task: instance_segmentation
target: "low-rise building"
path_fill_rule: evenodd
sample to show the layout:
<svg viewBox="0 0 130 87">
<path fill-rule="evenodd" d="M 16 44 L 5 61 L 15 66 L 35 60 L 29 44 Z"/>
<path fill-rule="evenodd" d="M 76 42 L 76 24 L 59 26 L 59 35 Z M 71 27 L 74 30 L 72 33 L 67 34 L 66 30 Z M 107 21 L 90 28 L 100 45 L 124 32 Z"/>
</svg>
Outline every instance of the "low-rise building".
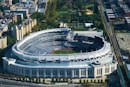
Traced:
<svg viewBox="0 0 130 87">
<path fill-rule="evenodd" d="M 125 17 L 125 24 L 127 29 L 129 29 L 130 27 L 130 17 Z"/>
<path fill-rule="evenodd" d="M 94 23 L 85 23 L 85 27 L 89 28 L 94 25 L 92 24 Z"/>
<path fill-rule="evenodd" d="M 120 4 L 120 7 L 123 8 L 124 12 L 126 16 L 130 16 L 130 7 L 129 9 L 128 5 L 124 4 Z"/>
<path fill-rule="evenodd" d="M 30 15 L 31 14 L 35 12 L 37 12 L 38 8 L 38 5 L 36 4 L 31 4 L 27 7 L 29 10 Z"/>
<path fill-rule="evenodd" d="M 46 14 L 45 13 L 47 8 L 47 4 L 49 0 L 39 0 L 38 5 L 38 12 Z"/>
<path fill-rule="evenodd" d="M 111 20 L 115 19 L 115 15 L 112 9 L 106 9 L 106 13 L 108 18 Z"/>
</svg>

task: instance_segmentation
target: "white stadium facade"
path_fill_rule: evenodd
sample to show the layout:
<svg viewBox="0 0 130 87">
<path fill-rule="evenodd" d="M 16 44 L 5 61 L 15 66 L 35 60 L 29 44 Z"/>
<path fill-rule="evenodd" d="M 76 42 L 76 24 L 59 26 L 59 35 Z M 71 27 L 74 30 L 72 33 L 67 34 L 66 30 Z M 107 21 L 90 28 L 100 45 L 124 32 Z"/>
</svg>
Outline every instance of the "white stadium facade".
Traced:
<svg viewBox="0 0 130 87">
<path fill-rule="evenodd" d="M 110 43 L 106 41 L 103 37 L 103 33 L 101 30 L 100 32 L 94 31 L 72 31 L 71 29 L 67 28 L 57 28 L 53 29 L 49 29 L 30 34 L 30 35 L 26 37 L 22 40 L 16 43 L 12 48 L 12 52 L 10 57 L 3 57 L 3 67 L 7 72 L 22 76 L 33 77 L 54 78 L 92 78 L 103 77 L 110 74 L 114 71 L 116 70 L 116 63 L 114 60 L 114 56 L 111 50 L 111 48 Z M 51 52 L 54 51 L 62 49 L 71 49 L 69 48 L 79 52 L 73 53 L 61 54 L 55 54 Z"/>
</svg>

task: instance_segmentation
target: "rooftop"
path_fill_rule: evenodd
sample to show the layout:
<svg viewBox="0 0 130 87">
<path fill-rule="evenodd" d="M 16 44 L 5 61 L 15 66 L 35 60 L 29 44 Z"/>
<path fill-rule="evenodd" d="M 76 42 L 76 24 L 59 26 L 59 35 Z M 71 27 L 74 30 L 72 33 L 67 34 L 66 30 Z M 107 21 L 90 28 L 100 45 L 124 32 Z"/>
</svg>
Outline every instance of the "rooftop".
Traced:
<svg viewBox="0 0 130 87">
<path fill-rule="evenodd" d="M 128 70 L 130 71 L 130 62 L 129 57 L 125 56 L 123 56 L 123 59 L 125 63 Z"/>
<path fill-rule="evenodd" d="M 110 14 L 114 13 L 112 9 L 106 9 L 106 13 L 109 14 Z"/>
<path fill-rule="evenodd" d="M 103 31 L 100 32 L 96 31 L 85 31 L 87 32 L 81 31 L 74 31 L 75 35 L 77 32 L 79 36 L 81 34 L 82 35 L 94 37 L 97 36 L 101 37 L 103 35 Z"/>
<path fill-rule="evenodd" d="M 129 23 L 130 23 L 130 17 L 125 17 L 126 22 Z"/>
<path fill-rule="evenodd" d="M 0 20 L 0 30 L 3 30 L 7 25 L 8 27 L 8 25 L 11 20 L 12 19 L 2 18 Z"/>
<path fill-rule="evenodd" d="M 16 11 L 28 11 L 28 9 L 16 9 Z"/>
<path fill-rule="evenodd" d="M 115 18 L 115 14 L 107 14 L 109 19 L 111 19 Z"/>
<path fill-rule="evenodd" d="M 128 64 L 126 65 L 129 71 L 130 71 L 130 64 Z"/>
<path fill-rule="evenodd" d="M 122 7 L 125 12 L 126 13 L 130 12 L 130 8 L 125 4 L 121 4 L 120 7 Z"/>
</svg>

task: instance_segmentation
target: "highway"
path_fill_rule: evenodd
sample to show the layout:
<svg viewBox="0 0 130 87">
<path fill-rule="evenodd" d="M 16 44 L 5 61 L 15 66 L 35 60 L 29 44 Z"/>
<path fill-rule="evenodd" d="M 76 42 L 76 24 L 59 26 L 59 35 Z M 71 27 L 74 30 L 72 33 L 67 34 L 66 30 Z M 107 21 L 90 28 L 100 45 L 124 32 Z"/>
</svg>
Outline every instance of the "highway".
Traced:
<svg viewBox="0 0 130 87">
<path fill-rule="evenodd" d="M 99 5 L 99 9 L 101 13 L 102 18 L 106 32 L 108 35 L 112 46 L 115 53 L 116 58 L 115 59 L 119 65 L 121 69 L 123 76 L 125 84 L 126 87 L 130 87 L 130 82 L 128 76 L 127 76 L 125 68 L 123 62 L 123 58 L 121 54 L 119 45 L 117 41 L 116 36 L 114 32 L 114 28 L 113 27 L 108 20 L 105 14 L 105 9 L 104 8 L 101 0 L 98 0 Z"/>
</svg>

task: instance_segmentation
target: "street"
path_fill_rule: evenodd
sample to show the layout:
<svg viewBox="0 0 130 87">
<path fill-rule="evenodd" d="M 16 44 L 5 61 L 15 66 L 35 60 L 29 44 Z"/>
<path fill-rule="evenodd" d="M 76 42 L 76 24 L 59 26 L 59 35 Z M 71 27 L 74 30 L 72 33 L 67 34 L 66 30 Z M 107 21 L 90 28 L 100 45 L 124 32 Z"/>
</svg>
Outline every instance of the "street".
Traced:
<svg viewBox="0 0 130 87">
<path fill-rule="evenodd" d="M 81 84 L 72 84 L 62 85 L 48 84 L 40 84 L 34 83 L 24 82 L 11 80 L 5 79 L 0 78 L 0 87 L 82 87 Z"/>
</svg>

